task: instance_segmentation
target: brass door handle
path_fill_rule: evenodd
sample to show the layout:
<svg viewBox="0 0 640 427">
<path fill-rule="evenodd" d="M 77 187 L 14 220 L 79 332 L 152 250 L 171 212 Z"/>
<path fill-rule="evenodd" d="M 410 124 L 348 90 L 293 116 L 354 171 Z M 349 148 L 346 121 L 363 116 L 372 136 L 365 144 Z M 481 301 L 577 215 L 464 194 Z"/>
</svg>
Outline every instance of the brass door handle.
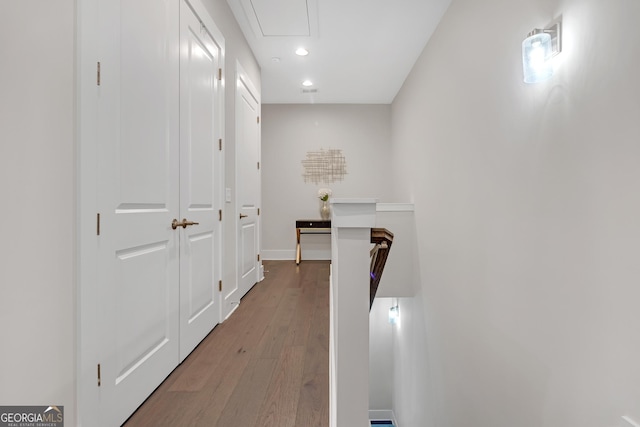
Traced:
<svg viewBox="0 0 640 427">
<path fill-rule="evenodd" d="M 174 231 L 177 227 L 181 226 L 186 229 L 187 226 L 196 225 L 200 223 L 191 221 L 187 221 L 187 219 L 183 219 L 182 222 L 178 222 L 177 218 L 172 220 L 171 226 Z"/>
<path fill-rule="evenodd" d="M 248 217 L 249 216 L 241 213 L 240 212 L 240 216 L 239 214 L 240 219 Z"/>
</svg>

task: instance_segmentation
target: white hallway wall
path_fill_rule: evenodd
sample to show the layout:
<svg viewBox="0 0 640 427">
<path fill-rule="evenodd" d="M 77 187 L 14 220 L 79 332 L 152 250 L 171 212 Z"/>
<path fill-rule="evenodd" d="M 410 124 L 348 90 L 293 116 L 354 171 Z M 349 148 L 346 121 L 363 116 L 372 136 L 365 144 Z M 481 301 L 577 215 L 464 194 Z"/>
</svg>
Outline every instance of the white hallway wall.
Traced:
<svg viewBox="0 0 640 427">
<path fill-rule="evenodd" d="M 369 410 L 392 410 L 393 405 L 394 377 L 394 353 L 392 344 L 394 337 L 393 333 L 396 326 L 389 323 L 389 310 L 396 302 L 396 298 L 382 298 L 376 297 L 370 311 L 369 328 Z"/>
<path fill-rule="evenodd" d="M 401 427 L 499 427 L 616 426 L 623 414 L 640 420 L 640 342 L 639 325 L 640 181 L 640 25 L 640 3 L 635 0 L 484 0 L 455 0 L 392 105 L 393 148 L 399 196 L 415 201 L 422 288 L 414 300 L 401 300 L 402 328 L 397 330 L 395 410 Z M 534 86 L 522 83 L 520 42 L 532 28 L 543 26 L 561 13 L 564 18 L 564 51 L 557 59 L 558 71 L 551 80 Z M 406 391 L 415 378 L 423 378 L 423 389 L 412 395 Z M 419 319 L 422 323 L 406 329 L 406 318 Z M 411 339 L 410 333 L 420 332 L 425 341 Z"/>
<path fill-rule="evenodd" d="M 0 94 L 0 175 L 2 179 L 0 220 L 3 245 L 0 256 L 0 405 L 65 405 L 65 425 L 76 426 L 76 329 L 76 304 L 78 296 L 76 287 L 77 151 L 79 142 L 75 141 L 75 103 L 76 77 L 75 73 L 76 1 L 55 1 L 34 0 L 26 2 L 5 2 L 0 13 Z M 225 0 L 203 0 L 226 41 L 225 159 L 226 187 L 235 188 L 234 130 L 235 112 L 235 63 L 239 60 L 255 85 L 260 88 L 259 67 Z M 235 280 L 235 221 L 225 221 L 225 280 Z M 226 204 L 231 211 L 225 218 L 234 218 L 234 205 Z"/>
<path fill-rule="evenodd" d="M 73 0 L 48 1 L 38 0 L 25 2 L 3 2 L 0 14 L 0 156 L 0 201 L 0 233 L 3 242 L 0 252 L 0 398 L 0 405 L 64 405 L 67 426 L 75 425 L 75 245 L 76 213 L 75 209 L 74 78 L 74 30 L 75 8 Z"/>
<path fill-rule="evenodd" d="M 262 212 L 263 236 L 262 253 L 264 259 L 295 259 L 295 219 L 320 218 L 317 192 L 319 188 L 331 188 L 335 197 L 376 197 L 382 202 L 394 202 L 390 176 L 384 173 L 386 167 L 391 167 L 390 124 L 390 105 L 302 105 L 264 104 L 263 108 L 262 133 L 262 151 L 263 207 Z M 342 182 L 317 184 L 304 182 L 302 161 L 309 151 L 322 149 L 341 149 L 347 162 L 347 174 Z M 329 259 L 329 236 L 304 236 L 303 257 Z"/>
</svg>

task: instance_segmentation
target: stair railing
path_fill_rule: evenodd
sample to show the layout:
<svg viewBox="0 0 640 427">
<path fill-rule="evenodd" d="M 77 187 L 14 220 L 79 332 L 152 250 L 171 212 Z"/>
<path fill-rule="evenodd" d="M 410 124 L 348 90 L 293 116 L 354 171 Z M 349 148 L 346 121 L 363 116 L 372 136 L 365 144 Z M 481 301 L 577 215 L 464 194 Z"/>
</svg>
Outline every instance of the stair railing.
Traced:
<svg viewBox="0 0 640 427">
<path fill-rule="evenodd" d="M 387 259 L 394 237 L 393 233 L 384 228 L 371 228 L 371 243 L 375 245 L 370 252 L 371 263 L 370 264 L 370 309 L 371 309 Z"/>
</svg>

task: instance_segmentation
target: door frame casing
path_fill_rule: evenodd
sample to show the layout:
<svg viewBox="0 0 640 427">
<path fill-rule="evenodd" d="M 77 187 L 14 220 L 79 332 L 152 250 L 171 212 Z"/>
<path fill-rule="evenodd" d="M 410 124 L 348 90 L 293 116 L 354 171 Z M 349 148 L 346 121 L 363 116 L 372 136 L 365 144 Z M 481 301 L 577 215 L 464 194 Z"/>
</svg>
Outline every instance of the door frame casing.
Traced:
<svg viewBox="0 0 640 427">
<path fill-rule="evenodd" d="M 97 308 L 97 250 L 96 246 L 98 203 L 97 192 L 97 99 L 99 88 L 96 83 L 99 58 L 97 29 L 98 25 L 98 0 L 77 0 L 77 6 L 76 91 L 76 115 L 77 153 L 76 158 L 78 174 L 77 179 L 78 208 L 77 255 L 77 295 L 76 300 L 77 310 L 76 335 L 77 339 L 76 356 L 77 375 L 76 380 L 76 413 L 78 425 L 90 425 L 95 420 L 91 418 L 99 413 L 99 389 L 97 385 L 97 370 L 100 349 L 99 334 L 94 331 L 98 323 Z"/>
</svg>

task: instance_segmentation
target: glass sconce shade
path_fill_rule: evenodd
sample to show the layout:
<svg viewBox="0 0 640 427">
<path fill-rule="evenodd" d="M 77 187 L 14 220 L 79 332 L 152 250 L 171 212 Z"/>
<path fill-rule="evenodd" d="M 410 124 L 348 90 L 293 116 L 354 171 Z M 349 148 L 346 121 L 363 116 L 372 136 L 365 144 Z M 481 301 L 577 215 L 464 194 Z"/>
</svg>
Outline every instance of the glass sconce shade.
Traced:
<svg viewBox="0 0 640 427">
<path fill-rule="evenodd" d="M 541 30 L 534 30 L 533 34 L 530 34 L 522 43 L 523 66 L 524 80 L 525 83 L 537 83 L 545 80 L 553 75 L 553 70 L 551 58 L 553 57 L 553 50 L 552 46 L 551 35 Z"/>
<path fill-rule="evenodd" d="M 390 324 L 394 324 L 398 323 L 399 317 L 399 309 L 397 305 L 392 307 L 389 310 L 389 322 Z"/>
</svg>

